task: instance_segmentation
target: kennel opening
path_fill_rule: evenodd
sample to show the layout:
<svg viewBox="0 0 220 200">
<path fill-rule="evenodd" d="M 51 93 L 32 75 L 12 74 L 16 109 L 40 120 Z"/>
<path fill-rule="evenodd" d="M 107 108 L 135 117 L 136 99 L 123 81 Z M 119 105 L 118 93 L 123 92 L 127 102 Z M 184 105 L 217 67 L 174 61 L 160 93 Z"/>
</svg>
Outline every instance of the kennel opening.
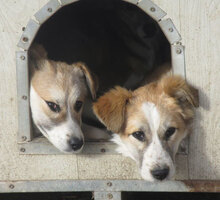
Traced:
<svg viewBox="0 0 220 200">
<path fill-rule="evenodd" d="M 80 61 L 86 62 L 90 69 L 101 76 L 99 72 L 107 74 L 111 83 L 107 82 L 107 87 L 125 82 L 123 74 L 133 70 L 139 76 L 143 76 L 143 69 L 146 73 L 150 73 L 155 67 L 172 59 L 172 70 L 174 74 L 180 74 L 185 77 L 184 60 L 184 46 L 180 43 L 181 37 L 171 20 L 165 17 L 166 13 L 161 9 L 149 0 L 135 1 L 106 0 L 102 1 L 98 0 L 64 1 L 51 0 L 40 10 L 35 15 L 35 20 L 31 19 L 24 31 L 18 44 L 22 51 L 17 52 L 18 101 L 19 111 L 19 126 L 18 137 L 19 149 L 21 153 L 30 154 L 63 154 L 57 150 L 44 138 L 37 136 L 33 130 L 31 120 L 31 115 L 29 107 L 28 51 L 33 42 L 41 43 L 46 49 L 50 59 L 62 61 L 69 63 Z M 115 145 L 110 142 L 104 141 L 87 142 L 82 153 L 100 153 L 115 154 L 114 149 Z M 148 42 L 148 46 L 143 48 L 143 43 L 144 39 Z M 154 54 L 147 49 L 155 46 Z M 127 67 L 132 61 L 136 67 Z M 155 56 L 154 61 L 149 62 L 149 58 Z M 118 74 L 110 74 L 115 70 L 119 70 Z M 103 76 L 102 82 L 106 80 L 106 76 Z M 105 91 L 105 86 L 101 92 Z M 90 125 L 95 125 L 90 121 Z"/>
</svg>

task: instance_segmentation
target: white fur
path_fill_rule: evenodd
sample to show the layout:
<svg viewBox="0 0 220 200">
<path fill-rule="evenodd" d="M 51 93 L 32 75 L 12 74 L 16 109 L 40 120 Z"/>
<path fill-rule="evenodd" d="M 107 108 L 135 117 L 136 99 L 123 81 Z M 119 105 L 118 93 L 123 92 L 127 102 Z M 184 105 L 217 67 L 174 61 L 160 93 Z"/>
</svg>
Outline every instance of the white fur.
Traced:
<svg viewBox="0 0 220 200">
<path fill-rule="evenodd" d="M 84 139 L 83 134 L 81 130 L 79 122 L 78 123 L 76 119 L 75 121 L 71 115 L 70 108 L 71 105 L 68 105 L 67 109 L 68 109 L 67 113 L 67 117 L 65 121 L 62 123 L 58 125 L 53 126 L 50 130 L 46 131 L 38 125 L 45 124 L 52 126 L 53 122 L 51 120 L 44 112 L 41 106 L 42 103 L 45 103 L 43 99 L 39 96 L 31 84 L 30 93 L 30 101 L 32 113 L 32 117 L 35 124 L 40 130 L 45 137 L 47 137 L 50 142 L 60 150 L 62 151 L 69 152 L 73 152 L 68 142 L 69 138 L 72 136 L 77 137 L 75 138 Z M 82 148 L 80 150 L 76 151 L 74 151 L 75 153 L 79 152 Z"/>
<path fill-rule="evenodd" d="M 160 125 L 160 115 L 155 105 L 156 104 L 150 103 L 152 102 L 147 102 L 142 105 L 142 109 L 144 113 L 150 127 L 151 131 L 151 132 L 156 134 Z"/>
</svg>

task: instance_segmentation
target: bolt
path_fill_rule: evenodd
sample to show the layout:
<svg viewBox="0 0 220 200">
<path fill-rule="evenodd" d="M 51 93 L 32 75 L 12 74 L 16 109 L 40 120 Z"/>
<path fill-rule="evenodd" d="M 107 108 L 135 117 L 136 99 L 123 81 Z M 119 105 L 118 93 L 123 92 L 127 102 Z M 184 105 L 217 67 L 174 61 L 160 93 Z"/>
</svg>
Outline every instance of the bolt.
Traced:
<svg viewBox="0 0 220 200">
<path fill-rule="evenodd" d="M 25 152 L 25 148 L 21 148 L 20 150 L 21 152 Z"/>
<path fill-rule="evenodd" d="M 25 56 L 23 55 L 19 58 L 21 58 L 21 60 L 25 60 Z"/>
<path fill-rule="evenodd" d="M 22 27 L 22 31 L 25 31 L 25 27 Z"/>
<path fill-rule="evenodd" d="M 179 48 L 177 48 L 176 51 L 177 54 L 181 54 L 182 52 L 183 51 Z"/>
<path fill-rule="evenodd" d="M 28 42 L 28 37 L 23 37 L 23 42 Z"/>
<path fill-rule="evenodd" d="M 103 147 L 101 150 L 102 153 L 105 153 L 106 151 Z"/>
<path fill-rule="evenodd" d="M 13 189 L 14 187 L 13 183 L 12 185 L 11 183 L 9 186 L 10 189 Z"/>
<path fill-rule="evenodd" d="M 111 187 L 113 185 L 111 184 L 113 183 L 109 182 L 108 181 L 107 186 Z"/>
<path fill-rule="evenodd" d="M 113 197 L 114 196 L 110 193 L 107 195 L 109 199 L 112 199 Z"/>
<path fill-rule="evenodd" d="M 27 96 L 23 95 L 22 98 L 23 100 L 27 100 Z"/>
<path fill-rule="evenodd" d="M 52 12 L 52 8 L 48 8 L 47 10 L 48 12 Z"/>
<path fill-rule="evenodd" d="M 170 32 L 173 32 L 173 28 L 172 27 L 168 29 Z"/>
<path fill-rule="evenodd" d="M 21 137 L 22 141 L 28 140 L 27 139 L 27 137 L 25 136 L 23 136 Z"/>
<path fill-rule="evenodd" d="M 156 11 L 155 7 L 151 7 L 150 10 L 151 12 L 155 12 Z"/>
</svg>

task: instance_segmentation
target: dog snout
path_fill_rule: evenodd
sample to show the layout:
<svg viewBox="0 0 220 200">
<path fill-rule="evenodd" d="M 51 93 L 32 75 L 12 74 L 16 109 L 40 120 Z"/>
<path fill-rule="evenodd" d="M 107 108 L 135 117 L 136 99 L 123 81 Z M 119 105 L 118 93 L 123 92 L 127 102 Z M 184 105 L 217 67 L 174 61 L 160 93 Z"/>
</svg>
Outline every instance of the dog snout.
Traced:
<svg viewBox="0 0 220 200">
<path fill-rule="evenodd" d="M 79 139 L 79 138 L 74 137 L 69 139 L 69 143 L 71 147 L 74 151 L 76 151 L 82 148 L 83 144 L 84 144 L 83 139 Z"/>
<path fill-rule="evenodd" d="M 152 176 L 156 179 L 159 180 L 163 181 L 161 180 L 163 180 L 168 176 L 169 172 L 169 167 L 165 167 L 163 168 L 156 168 L 152 170 L 151 171 Z"/>
</svg>

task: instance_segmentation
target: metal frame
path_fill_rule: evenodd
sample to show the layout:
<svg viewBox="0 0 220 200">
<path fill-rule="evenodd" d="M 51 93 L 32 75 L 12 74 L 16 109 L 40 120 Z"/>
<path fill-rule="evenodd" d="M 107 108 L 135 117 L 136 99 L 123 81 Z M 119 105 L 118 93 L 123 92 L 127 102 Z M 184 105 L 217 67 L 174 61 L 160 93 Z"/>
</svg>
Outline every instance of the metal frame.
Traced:
<svg viewBox="0 0 220 200">
<path fill-rule="evenodd" d="M 33 138 L 32 130 L 32 126 L 30 113 L 29 98 L 29 89 L 28 66 L 28 51 L 41 25 L 58 10 L 64 6 L 77 1 L 78 0 L 51 0 L 44 6 L 34 15 L 35 19 L 30 19 L 19 41 L 18 45 L 21 49 L 21 51 L 16 52 L 17 78 L 18 102 L 18 122 L 19 120 L 18 138 L 19 150 L 21 154 L 65 154 L 59 151 L 48 142 L 46 138 Z M 149 0 L 123 0 L 137 6 L 144 11 L 155 20 L 157 21 L 161 28 L 171 45 L 172 62 L 173 70 L 173 74 L 179 74 L 185 77 L 185 65 L 184 46 L 180 45 L 181 37 L 174 25 L 171 19 L 164 19 L 166 13 L 160 8 L 151 1 Z M 82 153 L 83 154 L 97 154 L 101 153 L 112 154 L 118 154 L 114 151 L 115 145 L 110 142 L 106 142 L 94 143 L 91 142 L 86 144 Z M 185 145 L 180 153 L 187 154 L 188 150 L 188 143 L 186 140 Z"/>
<path fill-rule="evenodd" d="M 123 192 L 159 192 L 203 192 L 220 192 L 220 181 L 203 181 L 199 180 L 195 181 L 177 181 L 155 182 L 149 182 L 141 180 L 80 180 L 46 180 L 42 181 L 18 181 L 0 182 L 0 193 L 3 192 L 51 192 L 55 191 L 66 192 L 79 192 L 77 191 L 87 192 L 91 191 L 96 193 L 95 196 L 97 199 L 104 200 L 108 198 L 112 195 L 112 196 L 116 195 L 116 200 L 120 200 L 120 193 Z"/>
</svg>

